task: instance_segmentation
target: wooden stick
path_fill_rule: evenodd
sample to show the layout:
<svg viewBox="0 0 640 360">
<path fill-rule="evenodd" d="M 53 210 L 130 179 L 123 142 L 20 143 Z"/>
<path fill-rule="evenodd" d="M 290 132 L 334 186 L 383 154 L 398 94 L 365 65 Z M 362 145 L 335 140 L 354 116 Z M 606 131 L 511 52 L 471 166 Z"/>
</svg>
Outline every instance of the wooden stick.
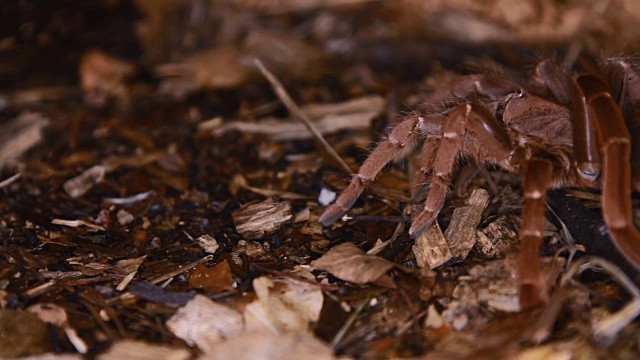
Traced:
<svg viewBox="0 0 640 360">
<path fill-rule="evenodd" d="M 351 174 L 352 172 L 351 168 L 347 165 L 326 141 L 322 135 L 301 110 L 289 95 L 279 80 L 268 70 L 258 58 L 254 59 L 254 63 L 270 83 L 277 95 L 293 116 L 300 120 L 307 129 L 313 134 L 314 138 L 329 156 L 332 160 L 341 166 L 347 173 Z"/>
</svg>

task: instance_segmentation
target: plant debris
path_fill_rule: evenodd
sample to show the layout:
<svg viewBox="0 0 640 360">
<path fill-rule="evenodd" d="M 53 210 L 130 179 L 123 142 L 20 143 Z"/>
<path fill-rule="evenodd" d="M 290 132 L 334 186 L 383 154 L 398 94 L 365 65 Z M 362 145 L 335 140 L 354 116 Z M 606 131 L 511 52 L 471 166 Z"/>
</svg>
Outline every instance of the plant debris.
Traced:
<svg viewBox="0 0 640 360">
<path fill-rule="evenodd" d="M 421 161 L 402 157 L 386 168 L 333 226 L 324 226 L 317 220 L 380 140 L 408 114 L 438 112 L 444 104 L 430 93 L 468 73 L 498 73 L 521 84 L 537 57 L 555 57 L 567 72 L 592 72 L 607 54 L 637 54 L 640 50 L 640 3 L 633 0 L 416 1 L 328 0 L 201 1 L 109 0 L 65 2 L 3 2 L 0 6 L 5 32 L 0 38 L 0 206 L 0 358 L 57 359 L 361 359 L 414 358 L 439 359 L 640 358 L 639 293 L 640 275 L 614 250 L 600 214 L 600 193 L 581 188 L 551 192 L 540 253 L 544 264 L 540 280 L 549 298 L 537 308 L 520 308 L 516 275 L 523 196 L 521 177 L 463 158 L 437 222 L 414 240 L 407 229 L 418 206 L 408 197 Z"/>
</svg>

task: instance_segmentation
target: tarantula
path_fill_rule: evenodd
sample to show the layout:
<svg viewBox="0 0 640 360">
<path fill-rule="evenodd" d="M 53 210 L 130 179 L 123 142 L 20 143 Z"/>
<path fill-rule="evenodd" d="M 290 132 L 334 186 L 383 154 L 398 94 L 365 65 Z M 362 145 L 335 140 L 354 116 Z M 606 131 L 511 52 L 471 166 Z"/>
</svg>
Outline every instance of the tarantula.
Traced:
<svg viewBox="0 0 640 360">
<path fill-rule="evenodd" d="M 423 210 L 413 220 L 409 235 L 416 236 L 425 231 L 435 220 L 445 201 L 458 158 L 462 156 L 498 166 L 508 171 L 524 174 L 524 203 L 520 236 L 521 248 L 518 268 L 519 284 L 519 299 L 522 307 L 535 305 L 547 297 L 540 278 L 540 261 L 538 253 L 544 231 L 545 195 L 548 188 L 567 186 L 600 187 L 602 192 L 602 213 L 614 244 L 630 263 L 640 270 L 640 234 L 632 223 L 631 188 L 640 189 L 640 150 L 630 139 L 640 140 L 640 73 L 630 58 L 616 57 L 605 61 L 602 75 L 591 74 L 568 76 L 557 63 L 549 59 L 539 62 L 523 87 L 496 75 L 483 74 L 463 76 L 447 88 L 435 90 L 426 101 L 433 104 L 450 104 L 440 113 L 408 116 L 392 130 L 387 139 L 374 149 L 336 201 L 325 210 L 319 221 L 326 226 L 332 224 L 351 208 L 364 189 L 387 164 L 421 143 L 420 164 L 412 190 L 414 200 L 420 198 L 424 187 L 428 184 Z"/>
</svg>

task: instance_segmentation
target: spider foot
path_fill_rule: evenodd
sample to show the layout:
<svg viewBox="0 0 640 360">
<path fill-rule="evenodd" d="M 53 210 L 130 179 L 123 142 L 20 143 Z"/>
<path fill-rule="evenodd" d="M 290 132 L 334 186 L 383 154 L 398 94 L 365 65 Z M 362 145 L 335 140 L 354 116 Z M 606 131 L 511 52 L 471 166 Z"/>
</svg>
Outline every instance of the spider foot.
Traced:
<svg viewBox="0 0 640 360">
<path fill-rule="evenodd" d="M 332 204 L 331 206 L 326 209 L 319 219 L 319 222 L 323 224 L 324 226 L 328 226 L 332 224 L 339 219 L 345 214 L 348 209 L 343 209 L 340 205 L 336 204 Z"/>
<path fill-rule="evenodd" d="M 430 210 L 424 210 L 413 220 L 411 228 L 409 230 L 409 235 L 413 237 L 417 237 L 429 228 L 436 218 L 438 213 Z"/>
</svg>

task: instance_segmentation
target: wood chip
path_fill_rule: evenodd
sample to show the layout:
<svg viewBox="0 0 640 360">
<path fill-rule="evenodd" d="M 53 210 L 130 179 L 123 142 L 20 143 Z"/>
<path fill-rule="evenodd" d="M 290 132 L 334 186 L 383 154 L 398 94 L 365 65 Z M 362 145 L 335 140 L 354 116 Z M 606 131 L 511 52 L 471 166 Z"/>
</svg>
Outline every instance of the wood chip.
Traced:
<svg viewBox="0 0 640 360">
<path fill-rule="evenodd" d="M 214 350 L 215 346 L 226 339 L 239 333 L 244 329 L 244 321 L 242 315 L 233 309 L 215 302 L 202 295 L 197 295 L 192 299 L 186 305 L 178 310 L 166 323 L 167 327 L 178 337 L 184 340 L 191 345 L 197 345 L 202 351 L 207 352 Z"/>
<path fill-rule="evenodd" d="M 200 236 L 195 240 L 206 253 L 213 254 L 218 250 L 219 246 L 218 242 L 215 238 L 208 234 L 205 234 Z"/>
<path fill-rule="evenodd" d="M 449 246 L 437 222 L 434 222 L 428 229 L 415 240 L 415 244 L 412 249 L 419 267 L 423 268 L 426 266 L 431 269 L 433 269 L 449 261 L 453 256 L 450 251 Z"/>
<path fill-rule="evenodd" d="M 357 99 L 339 103 L 325 104 L 312 104 L 301 108 L 301 112 L 309 117 L 316 129 L 323 135 L 346 129 L 370 129 L 371 121 L 383 111 L 384 105 L 384 99 L 377 96 L 368 96 Z M 313 136 L 299 121 L 270 118 L 262 120 L 256 123 L 251 123 L 244 121 L 234 121 L 226 123 L 214 130 L 214 134 L 219 135 L 232 130 L 237 130 L 245 133 L 267 135 L 271 140 L 278 141 L 300 140 L 309 139 Z"/>
<path fill-rule="evenodd" d="M 483 189 L 475 189 L 472 193 L 467 202 L 468 206 L 455 209 L 449 226 L 446 230 L 444 235 L 448 242 L 453 257 L 463 260 L 468 254 L 473 247 L 476 241 L 476 231 L 481 218 L 482 213 L 489 203 L 489 195 L 487 191 Z"/>
<path fill-rule="evenodd" d="M 24 112 L 17 117 L 0 125 L 0 171 L 10 161 L 18 157 L 40 141 L 42 137 L 42 129 L 48 124 L 48 120 L 38 113 Z"/>
<path fill-rule="evenodd" d="M 290 221 L 293 217 L 290 203 L 285 201 L 279 202 L 271 200 L 266 200 L 256 204 L 251 204 L 233 212 L 232 217 L 237 231 L 246 239 L 259 239 L 275 232 L 284 224 Z"/>
<path fill-rule="evenodd" d="M 485 228 L 476 232 L 477 236 L 477 241 L 475 245 L 477 252 L 487 258 L 502 257 L 508 253 L 512 252 L 517 248 L 519 241 L 517 224 L 510 218 L 504 215 L 500 215 L 496 220 L 492 222 Z"/>
<path fill-rule="evenodd" d="M 103 165 L 95 165 L 83 172 L 83 173 L 67 181 L 63 184 L 63 188 L 68 195 L 74 198 L 80 197 L 90 190 L 96 184 L 102 181 L 107 173 L 113 169 L 111 166 Z"/>
</svg>

